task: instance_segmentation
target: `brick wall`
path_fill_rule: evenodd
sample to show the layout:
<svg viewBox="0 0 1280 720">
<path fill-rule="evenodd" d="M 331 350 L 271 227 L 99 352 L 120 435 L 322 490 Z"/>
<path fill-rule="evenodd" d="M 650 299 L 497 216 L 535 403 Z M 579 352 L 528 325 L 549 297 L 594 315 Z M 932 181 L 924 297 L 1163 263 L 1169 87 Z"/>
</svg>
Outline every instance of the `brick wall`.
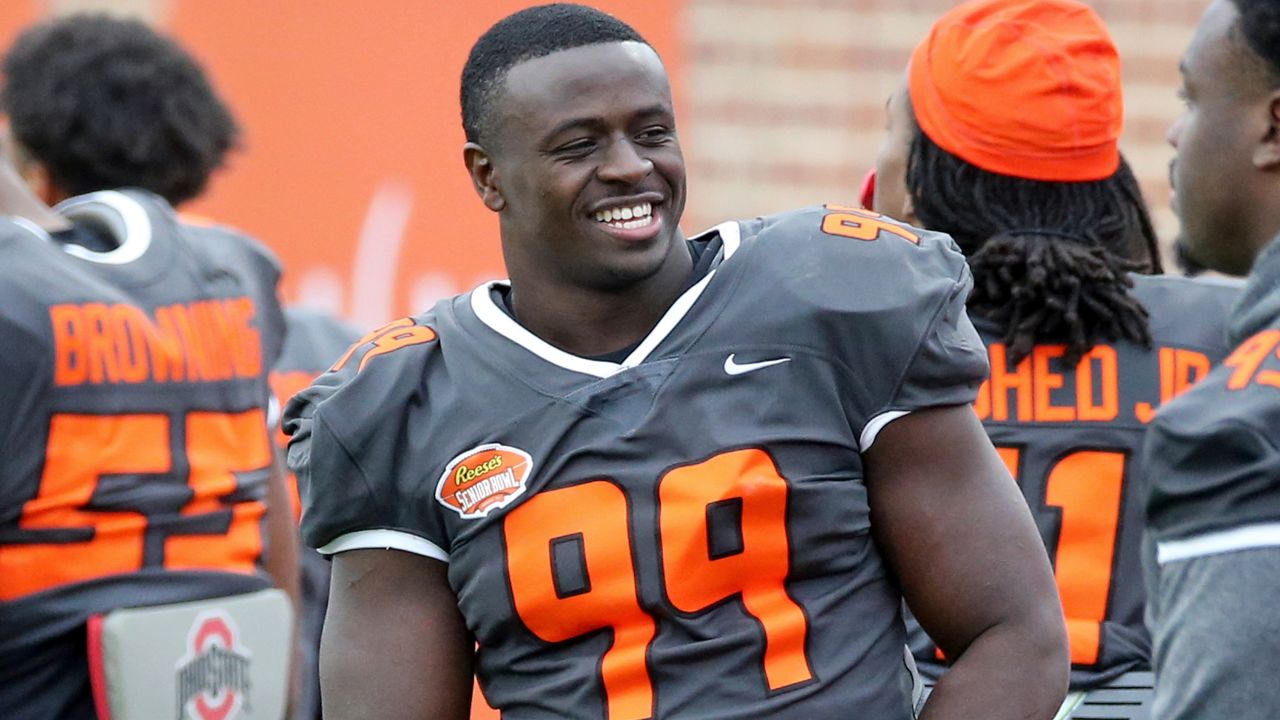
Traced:
<svg viewBox="0 0 1280 720">
<path fill-rule="evenodd" d="M 682 134 L 693 188 L 686 226 L 693 231 L 727 218 L 759 214 L 822 201 L 854 202 L 863 174 L 874 162 L 883 131 L 885 99 L 899 81 L 912 49 L 939 15 L 957 3 L 946 0 L 689 0 L 682 23 L 687 42 L 682 104 Z M 1177 63 L 1208 0 L 1099 0 L 1092 3 L 1109 26 L 1121 52 L 1126 98 L 1126 125 L 1121 147 L 1140 179 L 1161 237 L 1167 239 L 1177 232 L 1177 222 L 1168 208 L 1167 165 L 1172 153 L 1164 138 L 1165 130 L 1179 111 Z"/>
</svg>

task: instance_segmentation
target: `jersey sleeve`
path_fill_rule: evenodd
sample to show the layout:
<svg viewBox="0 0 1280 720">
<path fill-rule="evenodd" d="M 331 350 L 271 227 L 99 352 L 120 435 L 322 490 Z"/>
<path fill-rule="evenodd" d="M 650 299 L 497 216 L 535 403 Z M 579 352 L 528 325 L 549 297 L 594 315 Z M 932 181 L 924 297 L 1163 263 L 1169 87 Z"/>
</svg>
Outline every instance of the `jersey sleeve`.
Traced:
<svg viewBox="0 0 1280 720">
<path fill-rule="evenodd" d="M 297 474 L 303 507 L 301 524 L 304 542 L 325 554 L 365 548 L 393 548 L 447 561 L 449 545 L 443 522 L 433 503 L 423 496 L 434 488 L 424 475 L 424 442 L 413 429 L 422 427 L 430 407 L 424 378 L 433 355 L 434 335 L 427 327 L 397 325 L 399 339 L 417 329 L 424 342 L 399 345 L 391 351 L 376 330 L 363 338 L 326 373 L 287 403 L 283 428 L 291 437 L 288 452 L 288 465 Z"/>
<path fill-rule="evenodd" d="M 895 391 L 888 401 L 887 410 L 908 411 L 931 406 L 970 404 L 975 400 L 981 383 L 986 379 L 989 371 L 987 355 L 983 343 L 966 310 L 966 301 L 972 286 L 972 278 L 967 265 L 961 264 L 960 275 L 950 287 L 939 292 L 939 304 L 933 319 L 926 327 Z"/>
<path fill-rule="evenodd" d="M 987 353 L 964 307 L 973 281 L 965 259 L 949 235 L 919 229 L 878 214 L 835 206 L 821 206 L 764 219 L 756 240 L 781 290 L 800 300 L 799 307 L 808 308 L 802 339 L 844 369 L 843 400 L 849 420 L 865 451 L 884 424 L 922 408 L 972 403 L 988 373 Z"/>
<path fill-rule="evenodd" d="M 1147 523 L 1158 544 L 1160 562 L 1244 548 L 1250 541 L 1249 531 L 1241 528 L 1280 523 L 1280 432 L 1280 390 L 1256 385 L 1242 390 L 1228 391 L 1223 388 L 1224 368 L 1219 368 L 1197 387 L 1166 405 L 1148 429 L 1142 455 L 1147 479 Z M 1280 544 L 1278 531 L 1271 544 Z M 1217 533 L 1217 543 L 1207 536 Z"/>
</svg>

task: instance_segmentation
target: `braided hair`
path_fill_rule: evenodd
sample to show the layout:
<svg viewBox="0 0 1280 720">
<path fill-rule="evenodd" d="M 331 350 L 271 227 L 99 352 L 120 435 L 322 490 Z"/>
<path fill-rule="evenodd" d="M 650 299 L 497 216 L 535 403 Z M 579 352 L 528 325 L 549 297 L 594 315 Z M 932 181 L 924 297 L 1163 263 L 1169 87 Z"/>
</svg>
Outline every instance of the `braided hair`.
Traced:
<svg viewBox="0 0 1280 720">
<path fill-rule="evenodd" d="M 966 254 L 976 283 L 967 306 L 976 315 L 1000 324 L 1011 361 L 1018 363 L 1039 343 L 1064 343 L 1067 347 L 1066 360 L 1073 363 L 1100 341 L 1126 340 L 1151 347 L 1147 309 L 1127 291 L 1133 286 L 1129 271 L 1163 272 L 1156 237 L 1136 179 L 1123 158 L 1116 173 L 1103 180 L 1087 182 L 1045 182 L 992 173 L 979 168 L 939 147 L 918 128 L 908 156 L 906 182 L 921 225 L 950 233 Z M 1132 259 L 1131 245 L 1145 244 L 1143 261 Z"/>
</svg>

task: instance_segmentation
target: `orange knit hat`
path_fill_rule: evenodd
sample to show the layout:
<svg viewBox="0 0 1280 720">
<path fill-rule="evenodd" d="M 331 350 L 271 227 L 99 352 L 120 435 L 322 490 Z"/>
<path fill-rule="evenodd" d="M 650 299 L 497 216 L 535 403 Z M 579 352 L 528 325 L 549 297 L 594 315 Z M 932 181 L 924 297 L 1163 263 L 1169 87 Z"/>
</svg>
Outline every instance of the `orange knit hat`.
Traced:
<svg viewBox="0 0 1280 720">
<path fill-rule="evenodd" d="M 917 122 L 930 139 L 947 151 L 989 172 L 1042 181 L 1091 181 L 1110 177 L 1119 167 L 1118 139 L 1122 128 L 1123 106 L 1118 52 L 1099 16 L 1089 7 L 1073 0 L 972 0 L 954 8 L 937 21 L 913 54 L 909 71 L 909 90 Z"/>
</svg>

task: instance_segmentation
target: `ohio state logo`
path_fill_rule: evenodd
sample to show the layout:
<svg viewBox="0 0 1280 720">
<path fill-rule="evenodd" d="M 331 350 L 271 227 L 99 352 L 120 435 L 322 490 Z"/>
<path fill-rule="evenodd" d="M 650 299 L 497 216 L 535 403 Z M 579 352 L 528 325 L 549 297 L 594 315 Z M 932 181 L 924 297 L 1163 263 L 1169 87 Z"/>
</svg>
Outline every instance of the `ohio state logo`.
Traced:
<svg viewBox="0 0 1280 720">
<path fill-rule="evenodd" d="M 511 503 L 526 490 L 526 483 L 533 466 L 531 455 L 515 447 L 492 443 L 476 447 L 456 457 L 448 464 L 437 485 L 436 498 L 442 504 L 467 519 L 480 518 Z"/>
<path fill-rule="evenodd" d="M 234 720 L 250 710 L 249 696 L 251 652 L 240 643 L 238 630 L 232 618 L 220 609 L 200 613 L 188 633 L 187 652 L 176 665 L 177 707 L 177 720 Z"/>
</svg>

